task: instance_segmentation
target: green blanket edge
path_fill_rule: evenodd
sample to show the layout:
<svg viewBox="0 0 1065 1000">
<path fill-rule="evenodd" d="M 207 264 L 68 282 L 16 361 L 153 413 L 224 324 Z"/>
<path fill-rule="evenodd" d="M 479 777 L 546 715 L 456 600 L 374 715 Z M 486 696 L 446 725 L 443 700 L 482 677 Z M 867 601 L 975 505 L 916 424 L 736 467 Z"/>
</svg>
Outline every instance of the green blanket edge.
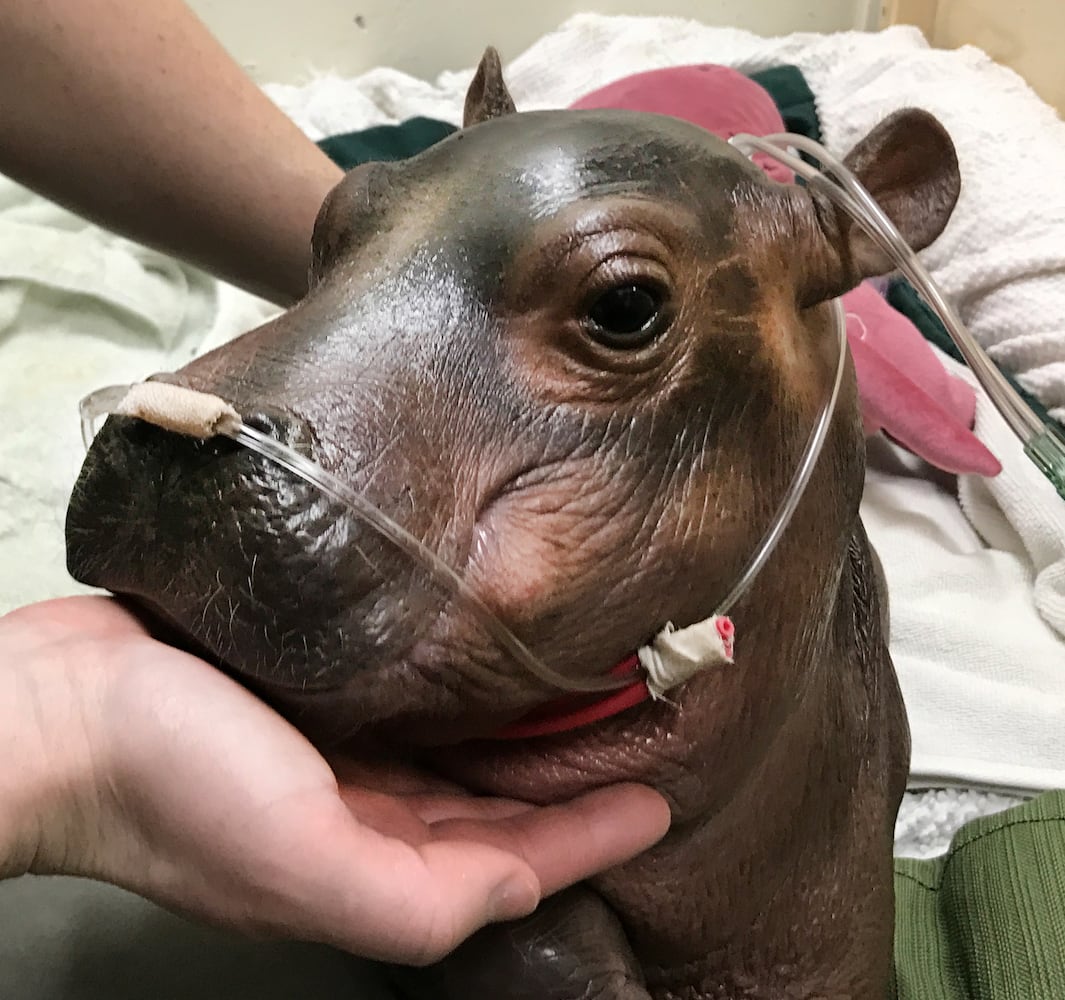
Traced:
<svg viewBox="0 0 1065 1000">
<path fill-rule="evenodd" d="M 1052 791 L 1004 812 L 970 821 L 957 832 L 946 855 L 932 860 L 895 859 L 896 920 L 894 997 L 898 1000 L 1065 1000 L 1065 791 Z"/>
</svg>

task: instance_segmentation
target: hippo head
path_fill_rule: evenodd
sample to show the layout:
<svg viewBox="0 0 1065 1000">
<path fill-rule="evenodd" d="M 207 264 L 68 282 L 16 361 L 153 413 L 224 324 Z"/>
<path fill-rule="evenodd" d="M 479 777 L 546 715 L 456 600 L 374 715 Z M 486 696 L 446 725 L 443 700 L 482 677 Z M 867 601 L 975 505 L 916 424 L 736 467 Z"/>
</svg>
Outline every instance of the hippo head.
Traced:
<svg viewBox="0 0 1065 1000">
<path fill-rule="evenodd" d="M 665 116 L 619 111 L 516 112 L 490 57 L 471 86 L 463 129 L 409 161 L 360 165 L 329 194 L 314 228 L 311 291 L 285 314 L 166 377 L 231 401 L 245 419 L 303 451 L 357 490 L 433 550 L 544 663 L 573 678 L 601 677 L 669 622 L 684 626 L 711 615 L 756 546 L 785 494 L 835 368 L 828 300 L 891 265 L 847 218 L 803 187 L 776 184 L 725 143 L 695 126 Z M 227 439 L 197 442 L 129 418 L 111 417 L 93 444 L 69 504 L 68 566 L 75 578 L 126 597 L 323 739 L 363 735 L 435 747 L 485 737 L 559 694 L 509 658 L 460 599 L 333 500 Z M 734 613 L 740 641 L 737 666 L 687 685 L 705 694 L 725 740 L 733 721 L 748 735 L 794 700 L 820 647 L 840 640 L 833 622 L 863 482 L 863 438 L 852 375 L 847 377 L 820 467 L 779 550 Z M 907 110 L 883 122 L 851 154 L 848 162 L 916 248 L 935 239 L 953 208 L 959 179 L 950 140 L 929 115 Z M 633 713 L 661 723 L 688 695 L 673 703 L 647 703 Z"/>
</svg>

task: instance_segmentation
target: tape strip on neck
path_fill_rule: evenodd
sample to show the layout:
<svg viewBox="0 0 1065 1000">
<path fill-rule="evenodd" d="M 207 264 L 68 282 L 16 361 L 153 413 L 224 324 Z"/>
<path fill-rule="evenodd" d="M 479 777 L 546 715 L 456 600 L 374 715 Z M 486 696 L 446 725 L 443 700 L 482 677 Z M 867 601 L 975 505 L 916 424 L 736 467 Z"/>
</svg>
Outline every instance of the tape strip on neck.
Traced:
<svg viewBox="0 0 1065 1000">
<path fill-rule="evenodd" d="M 647 675 L 647 687 L 653 699 L 662 699 L 667 691 L 683 683 L 700 671 L 709 667 L 727 665 L 733 662 L 735 628 L 730 618 L 718 615 L 679 630 L 669 622 L 648 645 L 640 648 L 636 654 Z"/>
</svg>

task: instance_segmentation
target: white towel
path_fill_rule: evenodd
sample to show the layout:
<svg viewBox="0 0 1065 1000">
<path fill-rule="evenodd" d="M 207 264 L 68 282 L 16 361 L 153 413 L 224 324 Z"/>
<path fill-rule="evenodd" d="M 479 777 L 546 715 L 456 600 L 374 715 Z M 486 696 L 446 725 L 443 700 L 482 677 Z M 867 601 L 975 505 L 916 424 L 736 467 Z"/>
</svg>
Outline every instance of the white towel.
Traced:
<svg viewBox="0 0 1065 1000">
<path fill-rule="evenodd" d="M 1024 799 L 976 790 L 950 788 L 906 795 L 897 816 L 895 827 L 895 855 L 900 857 L 931 858 L 945 853 L 954 834 L 960 826 L 979 817 L 999 812 L 1021 803 Z"/>
<path fill-rule="evenodd" d="M 976 431 L 1002 461 L 1003 472 L 991 481 L 965 475 L 959 482 L 929 472 L 926 466 L 881 440 L 872 444 L 862 514 L 871 539 L 881 556 L 889 586 L 892 654 L 907 704 L 913 740 L 911 786 L 951 784 L 1026 791 L 1065 786 L 1065 508 L 1065 504 L 1025 456 L 1000 416 L 983 395 L 978 393 Z M 941 354 L 947 369 L 974 384 L 970 371 Z"/>
</svg>

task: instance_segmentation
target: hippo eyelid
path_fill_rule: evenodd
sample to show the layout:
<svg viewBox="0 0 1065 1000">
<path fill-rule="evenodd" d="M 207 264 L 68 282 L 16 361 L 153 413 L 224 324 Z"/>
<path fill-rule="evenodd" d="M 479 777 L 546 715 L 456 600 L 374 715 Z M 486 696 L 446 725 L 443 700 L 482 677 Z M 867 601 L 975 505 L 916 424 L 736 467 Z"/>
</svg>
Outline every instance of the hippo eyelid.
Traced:
<svg viewBox="0 0 1065 1000">
<path fill-rule="evenodd" d="M 651 287 L 661 298 L 669 298 L 673 292 L 673 280 L 670 268 L 657 258 L 629 251 L 619 251 L 600 258 L 583 276 L 580 284 L 582 304 L 586 307 L 591 299 L 620 284 L 637 284 Z"/>
<path fill-rule="evenodd" d="M 609 223 L 576 232 L 567 233 L 564 238 L 562 251 L 559 257 L 561 264 L 597 243 L 608 241 L 615 244 L 617 248 L 611 252 L 609 256 L 629 254 L 664 260 L 668 243 L 661 235 L 649 227 L 637 227 L 630 224 L 621 225 Z"/>
</svg>

